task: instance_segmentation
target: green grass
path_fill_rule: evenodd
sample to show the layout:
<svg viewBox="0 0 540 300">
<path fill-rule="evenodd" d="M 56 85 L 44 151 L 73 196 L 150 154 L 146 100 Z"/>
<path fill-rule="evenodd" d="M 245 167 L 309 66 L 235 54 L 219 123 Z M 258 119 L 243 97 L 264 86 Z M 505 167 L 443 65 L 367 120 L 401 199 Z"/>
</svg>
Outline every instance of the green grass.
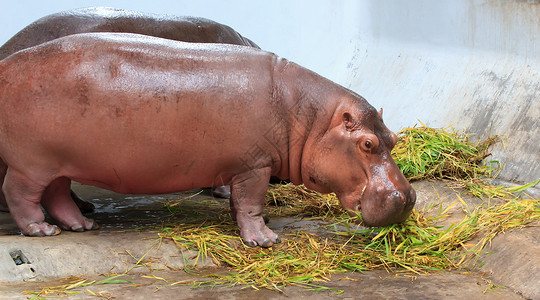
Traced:
<svg viewBox="0 0 540 300">
<path fill-rule="evenodd" d="M 463 188 L 473 195 L 479 198 L 507 198 L 539 183 L 540 179 L 523 186 L 515 187 L 509 187 L 502 185 L 493 186 L 485 180 L 498 173 L 500 165 L 498 161 L 485 162 L 485 158 L 490 157 L 489 147 L 500 141 L 498 136 L 488 137 L 487 139 L 471 142 L 468 133 L 459 133 L 448 127 L 442 129 L 430 128 L 423 124 L 419 127 L 405 128 L 398 132 L 398 141 L 392 152 L 392 156 L 403 173 L 408 180 L 436 179 L 451 180 L 455 187 Z"/>
</svg>

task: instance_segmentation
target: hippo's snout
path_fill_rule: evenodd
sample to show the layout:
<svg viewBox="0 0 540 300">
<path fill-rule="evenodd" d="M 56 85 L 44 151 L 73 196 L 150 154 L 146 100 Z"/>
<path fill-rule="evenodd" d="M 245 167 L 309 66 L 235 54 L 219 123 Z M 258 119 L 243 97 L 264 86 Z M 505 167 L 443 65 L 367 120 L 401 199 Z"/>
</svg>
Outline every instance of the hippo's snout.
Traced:
<svg viewBox="0 0 540 300">
<path fill-rule="evenodd" d="M 407 188 L 387 192 L 385 196 L 379 197 L 375 195 L 364 195 L 364 196 L 359 207 L 361 210 L 363 221 L 366 226 L 379 227 L 403 222 L 408 218 L 416 202 L 416 192 L 409 184 Z"/>
</svg>

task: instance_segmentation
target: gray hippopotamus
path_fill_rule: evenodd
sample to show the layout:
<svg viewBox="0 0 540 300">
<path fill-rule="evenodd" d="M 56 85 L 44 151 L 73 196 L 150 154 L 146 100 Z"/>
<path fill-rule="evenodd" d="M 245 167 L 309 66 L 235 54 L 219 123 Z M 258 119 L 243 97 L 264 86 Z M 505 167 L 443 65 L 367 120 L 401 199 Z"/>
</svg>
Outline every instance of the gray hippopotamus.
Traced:
<svg viewBox="0 0 540 300">
<path fill-rule="evenodd" d="M 79 231 L 97 228 L 94 221 L 83 217 L 70 198 L 70 180 L 123 193 L 148 194 L 176 192 L 221 182 L 231 185 L 231 212 L 247 245 L 269 247 L 280 240 L 265 224 L 262 217 L 265 194 L 270 177 L 290 178 L 291 182 L 324 193 L 335 192 L 343 207 L 353 213 L 361 208 L 364 223 L 369 226 L 380 226 L 403 221 L 410 214 L 416 199 L 415 192 L 389 154 L 396 142 L 396 136 L 384 124 L 381 116 L 364 98 L 308 70 L 268 52 L 244 46 L 217 44 L 193 44 L 140 35 L 117 33 L 92 33 L 68 36 L 18 52 L 0 62 L 0 155 L 8 166 L 3 188 L 12 216 L 24 235 L 39 236 L 59 234 L 60 228 L 45 222 L 40 203 L 62 229 Z"/>
<path fill-rule="evenodd" d="M 18 51 L 65 36 L 79 33 L 100 32 L 115 32 L 136 33 L 188 42 L 236 44 L 259 48 L 257 45 L 228 26 L 203 18 L 162 16 L 105 7 L 93 7 L 67 11 L 50 15 L 42 18 L 29 25 L 15 35 L 0 48 L 0 60 Z M 83 212 L 93 210 L 93 205 L 80 199 L 73 191 L 71 195 Z M 229 198 L 229 187 L 217 186 L 213 190 L 214 195 L 225 198 Z M 7 167 L 0 158 L 0 182 L 3 181 Z M 4 195 L 0 192 L 0 211 L 7 211 Z"/>
</svg>

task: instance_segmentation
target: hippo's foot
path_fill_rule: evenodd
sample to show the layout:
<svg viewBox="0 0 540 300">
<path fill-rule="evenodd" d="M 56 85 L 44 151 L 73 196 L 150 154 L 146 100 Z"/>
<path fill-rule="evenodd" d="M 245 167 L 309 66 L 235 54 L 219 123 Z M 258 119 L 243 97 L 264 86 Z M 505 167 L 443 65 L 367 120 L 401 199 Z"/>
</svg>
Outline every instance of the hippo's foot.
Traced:
<svg viewBox="0 0 540 300">
<path fill-rule="evenodd" d="M 76 193 L 71 190 L 71 192 L 70 193 L 73 200 L 82 213 L 89 213 L 94 211 L 95 207 L 92 203 L 82 200 Z"/>
<path fill-rule="evenodd" d="M 63 177 L 56 179 L 49 184 L 44 193 L 41 202 L 43 207 L 51 217 L 55 220 L 59 227 L 65 230 L 76 231 L 82 232 L 81 231 L 97 229 L 100 227 L 91 219 L 85 218 L 81 213 L 75 202 L 73 200 L 78 198 L 73 197 L 73 195 L 70 190 L 70 179 Z"/>
<path fill-rule="evenodd" d="M 259 246 L 266 248 L 270 247 L 281 242 L 280 238 L 270 229 L 265 225 L 262 217 L 258 217 L 260 218 L 256 218 L 250 222 L 243 221 L 239 221 L 238 224 L 240 228 L 240 234 L 242 238 L 244 243 L 248 246 L 252 247 Z"/>
<path fill-rule="evenodd" d="M 245 244 L 252 247 L 257 246 L 268 248 L 280 242 L 279 236 L 266 226 L 263 216 L 263 212 L 265 196 L 271 172 L 271 167 L 263 167 L 265 168 L 251 170 L 251 171 L 239 174 L 232 179 L 231 192 L 231 200 L 230 204 L 231 210 L 231 216 L 236 220 L 240 230 L 240 234 Z"/>
<path fill-rule="evenodd" d="M 34 222 L 36 223 L 31 223 L 26 226 L 26 228 L 22 229 L 21 230 L 24 235 L 31 236 L 36 236 L 40 237 L 45 236 L 52 236 L 60 234 L 61 230 L 55 225 L 51 225 L 46 222 Z"/>
<path fill-rule="evenodd" d="M 213 186 L 212 189 L 212 195 L 217 198 L 229 199 L 231 195 L 230 186 Z"/>
<path fill-rule="evenodd" d="M 99 226 L 94 220 L 83 217 L 81 220 L 77 220 L 66 222 L 62 222 L 58 221 L 59 223 L 60 228 L 71 231 L 82 232 L 88 230 L 92 230 L 99 229 Z"/>
</svg>

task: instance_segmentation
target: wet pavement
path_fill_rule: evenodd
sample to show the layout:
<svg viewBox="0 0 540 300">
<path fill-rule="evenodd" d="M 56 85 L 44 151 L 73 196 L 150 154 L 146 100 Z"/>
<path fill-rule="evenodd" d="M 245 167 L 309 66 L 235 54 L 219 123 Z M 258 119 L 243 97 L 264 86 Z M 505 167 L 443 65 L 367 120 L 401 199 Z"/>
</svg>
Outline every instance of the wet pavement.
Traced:
<svg viewBox="0 0 540 300">
<path fill-rule="evenodd" d="M 479 270 L 467 273 L 459 272 L 439 272 L 426 276 L 398 275 L 382 270 L 359 273 L 345 273 L 333 276 L 330 281 L 321 284 L 331 289 L 320 291 L 310 291 L 299 287 L 291 286 L 284 288 L 283 293 L 267 290 L 256 290 L 247 286 L 224 287 L 203 287 L 195 289 L 188 285 L 173 284 L 177 282 L 188 282 L 197 278 L 183 271 L 184 259 L 194 258 L 193 254 L 181 251 L 170 241 L 157 242 L 157 232 L 161 225 L 176 221 L 218 215 L 228 216 L 228 200 L 213 198 L 206 190 L 155 196 L 123 195 L 104 190 L 74 184 L 74 190 L 83 198 L 95 204 L 96 211 L 85 215 L 95 219 L 101 226 L 100 230 L 80 233 L 66 232 L 54 237 L 38 238 L 20 236 L 8 213 L 0 213 L 0 299 L 26 299 L 31 296 L 23 291 L 38 291 L 43 288 L 63 284 L 68 276 L 79 275 L 90 280 L 102 280 L 101 274 L 123 273 L 129 269 L 128 275 L 121 277 L 133 283 L 98 285 L 76 290 L 82 294 L 70 295 L 68 299 L 98 299 L 90 294 L 103 292 L 102 296 L 123 299 L 247 299 L 255 297 L 263 299 L 301 298 L 328 299 L 521 299 L 525 298 L 538 299 L 540 295 L 534 283 L 540 280 L 538 256 L 540 252 L 538 240 L 539 232 L 537 227 L 507 233 L 495 239 L 491 247 L 496 249 L 496 254 L 486 254 L 486 264 Z M 437 202 L 447 206 L 456 201 L 456 193 L 441 182 L 420 182 L 414 184 L 418 194 L 417 208 Z M 280 235 L 298 230 L 318 231 L 319 222 L 292 217 L 282 218 L 273 218 L 268 225 Z M 463 216 L 462 208 L 456 204 L 449 212 L 453 215 L 441 226 L 446 226 Z M 226 268 L 214 266 L 210 260 L 202 264 L 204 272 L 217 273 L 226 272 Z M 151 261 L 152 270 L 136 265 L 142 257 Z M 471 205 L 478 205 L 482 200 L 464 196 L 464 200 Z"/>
</svg>

